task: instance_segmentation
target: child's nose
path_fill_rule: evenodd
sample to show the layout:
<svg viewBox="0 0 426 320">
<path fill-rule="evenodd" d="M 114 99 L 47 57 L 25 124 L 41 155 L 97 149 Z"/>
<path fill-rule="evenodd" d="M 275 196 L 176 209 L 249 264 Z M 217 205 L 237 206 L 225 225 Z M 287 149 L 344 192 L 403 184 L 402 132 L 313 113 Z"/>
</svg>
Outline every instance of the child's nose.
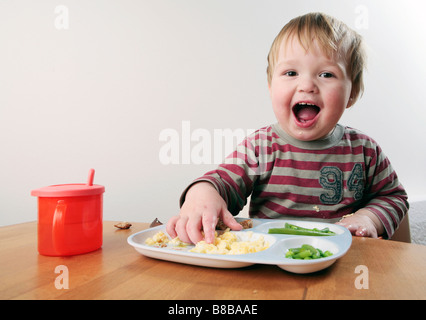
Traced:
<svg viewBox="0 0 426 320">
<path fill-rule="evenodd" d="M 299 92 L 312 93 L 316 93 L 318 92 L 318 88 L 314 80 L 310 77 L 306 76 L 307 77 L 300 77 L 299 79 L 298 90 Z"/>
</svg>

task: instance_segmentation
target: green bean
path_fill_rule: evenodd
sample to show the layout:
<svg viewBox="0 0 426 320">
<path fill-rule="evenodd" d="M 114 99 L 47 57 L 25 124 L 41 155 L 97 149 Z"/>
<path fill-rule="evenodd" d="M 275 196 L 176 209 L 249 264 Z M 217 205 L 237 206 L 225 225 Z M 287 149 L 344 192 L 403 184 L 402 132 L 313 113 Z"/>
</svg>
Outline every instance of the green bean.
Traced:
<svg viewBox="0 0 426 320">
<path fill-rule="evenodd" d="M 333 253 L 327 250 L 327 251 L 324 252 L 323 256 L 326 257 L 333 255 Z"/>
<path fill-rule="evenodd" d="M 308 251 L 313 255 L 319 254 L 318 253 L 317 249 L 316 249 L 312 246 L 307 244 L 303 244 L 305 245 L 302 245 L 302 249 L 304 249 Z"/>
<path fill-rule="evenodd" d="M 292 224 L 286 223 L 284 228 L 270 228 L 268 232 L 268 233 L 273 234 L 287 234 L 296 235 L 317 236 L 331 236 L 336 234 L 328 229 L 330 228 L 316 229 L 318 228 L 309 229 L 300 227 Z"/>
<path fill-rule="evenodd" d="M 295 259 L 304 259 L 302 260 L 318 259 L 327 257 L 332 255 L 334 254 L 329 251 L 328 250 L 324 252 L 322 250 L 314 248 L 313 246 L 307 244 L 303 244 L 300 248 L 289 248 L 285 255 L 286 258 Z"/>
<path fill-rule="evenodd" d="M 304 259 L 308 257 L 311 257 L 312 255 L 312 253 L 308 250 L 301 250 L 299 253 L 293 256 L 294 259 Z"/>
</svg>

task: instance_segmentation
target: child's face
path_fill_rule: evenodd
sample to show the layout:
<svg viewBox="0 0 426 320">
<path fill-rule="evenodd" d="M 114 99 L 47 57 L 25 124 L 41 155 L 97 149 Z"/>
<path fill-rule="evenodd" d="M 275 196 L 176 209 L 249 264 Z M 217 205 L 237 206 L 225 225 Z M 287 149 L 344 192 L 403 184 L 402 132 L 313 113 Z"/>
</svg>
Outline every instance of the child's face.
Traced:
<svg viewBox="0 0 426 320">
<path fill-rule="evenodd" d="M 343 58 L 329 58 L 325 55 L 314 41 L 311 45 L 308 52 L 302 47 L 297 38 L 293 37 L 287 41 L 287 46 L 282 43 L 269 88 L 274 112 L 282 129 L 291 136 L 299 140 L 308 141 L 316 140 L 326 137 L 333 130 L 346 108 L 350 106 L 350 97 L 352 85 L 350 78 L 346 71 L 346 66 Z"/>
</svg>

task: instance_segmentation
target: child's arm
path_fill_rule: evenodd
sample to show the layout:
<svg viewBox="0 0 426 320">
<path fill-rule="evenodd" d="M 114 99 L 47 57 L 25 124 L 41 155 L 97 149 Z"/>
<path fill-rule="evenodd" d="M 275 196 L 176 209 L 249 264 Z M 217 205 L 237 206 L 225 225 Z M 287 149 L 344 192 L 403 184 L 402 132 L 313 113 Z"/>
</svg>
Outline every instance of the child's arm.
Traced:
<svg viewBox="0 0 426 320">
<path fill-rule="evenodd" d="M 358 210 L 352 215 L 346 216 L 338 223 L 348 228 L 353 235 L 360 236 L 374 237 L 381 236 L 385 238 L 391 238 L 398 227 L 400 222 L 408 211 L 407 193 L 400 183 L 396 173 L 392 167 L 388 159 L 377 144 L 375 151 L 367 168 L 367 187 L 364 191 L 365 203 L 362 208 Z"/>
<path fill-rule="evenodd" d="M 236 221 L 231 213 L 227 209 L 227 205 L 211 183 L 207 182 L 198 182 L 190 187 L 185 196 L 185 200 L 180 210 L 180 214 L 170 219 L 167 224 L 166 230 L 172 238 L 178 236 L 181 241 L 189 243 L 196 243 L 204 239 L 208 243 L 214 242 L 214 233 L 218 219 L 221 218 L 223 222 L 233 230 L 241 230 L 242 226 Z M 204 238 L 201 232 L 202 229 L 204 233 Z"/>
<path fill-rule="evenodd" d="M 200 230 L 203 230 L 206 242 L 212 243 L 214 239 L 214 231 L 219 218 L 229 227 L 233 230 L 241 230 L 241 225 L 237 223 L 233 216 L 239 213 L 247 202 L 247 197 L 251 194 L 253 183 L 258 177 L 258 173 L 257 168 L 258 160 L 255 153 L 255 147 L 252 143 L 253 138 L 248 137 L 242 143 L 238 145 L 236 150 L 215 170 L 207 173 L 203 176 L 195 180 L 195 184 L 192 184 L 183 194 L 180 201 L 181 206 L 180 215 L 171 218 L 167 224 L 167 231 L 171 237 L 179 236 L 180 240 L 191 243 L 196 243 L 204 238 Z"/>
</svg>

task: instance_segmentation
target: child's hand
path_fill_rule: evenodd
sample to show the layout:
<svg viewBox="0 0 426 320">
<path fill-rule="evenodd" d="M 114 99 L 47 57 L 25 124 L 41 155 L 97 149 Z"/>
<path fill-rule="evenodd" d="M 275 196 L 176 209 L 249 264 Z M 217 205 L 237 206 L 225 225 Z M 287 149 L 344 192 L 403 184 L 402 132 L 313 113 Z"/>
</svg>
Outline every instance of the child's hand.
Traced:
<svg viewBox="0 0 426 320">
<path fill-rule="evenodd" d="M 366 237 L 376 238 L 383 233 L 383 227 L 381 223 L 377 217 L 373 213 L 366 209 L 360 209 L 354 214 L 343 218 L 343 219 L 336 223 L 345 227 L 350 231 L 352 235 Z"/>
<path fill-rule="evenodd" d="M 219 216 L 223 222 L 233 230 L 241 230 L 242 226 L 238 223 L 227 209 L 226 203 L 210 182 L 200 182 L 195 184 L 188 190 L 179 215 L 172 217 L 168 222 L 166 228 L 167 233 L 173 238 L 178 236 L 181 241 L 189 243 L 196 243 L 204 239 L 208 243 L 213 243 L 215 235 L 215 230 Z M 201 232 L 202 229 L 204 233 L 204 238 Z"/>
</svg>

